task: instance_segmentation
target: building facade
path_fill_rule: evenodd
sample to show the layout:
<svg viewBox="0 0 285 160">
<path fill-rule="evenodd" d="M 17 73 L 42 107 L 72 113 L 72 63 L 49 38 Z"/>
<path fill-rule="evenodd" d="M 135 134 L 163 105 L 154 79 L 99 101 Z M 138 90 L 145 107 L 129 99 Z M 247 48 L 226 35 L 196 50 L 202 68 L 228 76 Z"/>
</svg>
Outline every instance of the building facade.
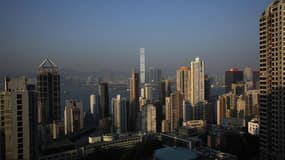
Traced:
<svg viewBox="0 0 285 160">
<path fill-rule="evenodd" d="M 285 103 L 284 99 L 285 95 L 284 89 L 285 83 L 285 71 L 284 73 L 285 64 L 284 60 L 285 56 L 285 40 L 284 36 L 285 26 L 285 21 L 284 17 L 285 13 L 285 0 L 275 0 L 270 3 L 261 15 L 259 20 L 260 48 L 259 60 L 260 64 L 259 68 L 260 72 L 260 107 L 259 111 L 260 117 L 260 155 L 261 159 L 272 159 L 285 160 Z"/>
<path fill-rule="evenodd" d="M 81 101 L 77 100 L 66 100 L 65 108 L 64 113 L 64 122 L 65 134 L 70 134 L 78 132 L 81 129 L 83 129 L 83 117 L 84 115 L 83 110 L 83 106 Z"/>
<path fill-rule="evenodd" d="M 145 79 L 145 72 L 146 74 L 145 68 L 146 64 L 145 66 L 145 49 L 144 48 L 140 48 L 140 83 L 142 84 L 146 82 Z"/>
<path fill-rule="evenodd" d="M 181 92 L 182 93 L 185 100 L 190 100 L 190 84 L 191 78 L 190 80 L 191 72 L 189 68 L 190 67 L 185 66 L 181 66 L 176 72 L 176 90 Z"/>
<path fill-rule="evenodd" d="M 131 74 L 130 83 L 130 99 L 129 116 L 129 127 L 130 131 L 135 131 L 136 129 L 136 122 L 137 114 L 139 111 L 139 74 L 133 71 Z"/>
<path fill-rule="evenodd" d="M 27 78 L 23 77 L 13 79 L 5 78 L 5 90 L 0 93 L 0 131 L 2 131 L 2 137 L 1 143 L 4 150 L 4 156 L 2 155 L 1 157 L 7 160 L 14 159 L 25 159 L 23 160 L 37 159 L 38 154 L 37 127 L 37 97 L 35 85 L 27 83 Z"/>
<path fill-rule="evenodd" d="M 49 124 L 53 123 L 53 121 L 60 121 L 61 117 L 60 106 L 60 77 L 58 68 L 56 64 L 54 63 L 49 59 L 45 59 L 39 66 L 38 68 L 37 81 L 38 103 L 38 122 L 46 125 Z"/>
<path fill-rule="evenodd" d="M 122 133 L 127 132 L 127 102 L 126 98 L 121 98 L 120 94 L 119 96 L 118 94 L 116 98 L 112 98 L 112 105 L 113 115 L 112 119 L 113 127 L 113 131 L 118 134 Z"/>
</svg>

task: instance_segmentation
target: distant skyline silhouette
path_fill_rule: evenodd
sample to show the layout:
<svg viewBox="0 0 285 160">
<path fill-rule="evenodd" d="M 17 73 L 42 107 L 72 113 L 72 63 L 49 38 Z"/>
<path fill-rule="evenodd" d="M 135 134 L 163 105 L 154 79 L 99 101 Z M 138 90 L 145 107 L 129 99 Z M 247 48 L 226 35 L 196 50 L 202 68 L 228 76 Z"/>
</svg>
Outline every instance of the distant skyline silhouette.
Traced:
<svg viewBox="0 0 285 160">
<path fill-rule="evenodd" d="M 59 68 L 66 68 L 86 72 L 93 72 L 106 70 L 130 72 L 132 68 L 139 68 L 139 48 L 145 48 L 146 61 L 147 65 L 165 70 L 174 72 L 182 65 L 187 65 L 198 56 L 205 62 L 206 73 L 222 73 L 229 68 L 234 67 L 241 69 L 248 66 L 254 69 L 258 69 L 259 49 L 259 16 L 271 0 L 241 0 L 237 1 L 221 0 L 179 0 L 175 1 L 171 0 L 147 0 L 141 1 L 93 0 L 81 1 L 56 0 L 42 1 L 11 1 L 5 0 L 0 2 L 0 18 L 1 22 L 0 29 L 0 73 L 7 73 L 36 72 L 38 66 L 45 58 L 49 58 L 55 62 Z"/>
</svg>

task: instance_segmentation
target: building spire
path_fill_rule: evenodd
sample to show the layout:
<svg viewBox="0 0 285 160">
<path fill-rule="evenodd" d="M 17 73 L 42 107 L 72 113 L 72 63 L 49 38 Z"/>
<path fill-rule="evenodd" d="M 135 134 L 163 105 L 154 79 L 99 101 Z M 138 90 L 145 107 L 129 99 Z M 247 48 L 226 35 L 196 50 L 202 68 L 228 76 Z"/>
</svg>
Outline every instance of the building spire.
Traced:
<svg viewBox="0 0 285 160">
<path fill-rule="evenodd" d="M 54 62 L 47 58 L 39 65 L 38 69 L 39 68 L 57 68 L 57 66 Z"/>
</svg>

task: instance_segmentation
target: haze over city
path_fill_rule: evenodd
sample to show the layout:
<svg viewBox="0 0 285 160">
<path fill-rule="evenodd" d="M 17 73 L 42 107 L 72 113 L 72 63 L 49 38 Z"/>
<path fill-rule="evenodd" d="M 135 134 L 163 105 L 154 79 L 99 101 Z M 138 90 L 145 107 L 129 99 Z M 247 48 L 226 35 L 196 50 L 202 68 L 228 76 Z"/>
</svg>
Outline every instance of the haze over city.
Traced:
<svg viewBox="0 0 285 160">
<path fill-rule="evenodd" d="M 204 60 L 207 73 L 222 73 L 227 69 L 233 66 L 241 68 L 248 66 L 254 69 L 258 69 L 258 18 L 270 0 L 249 0 L 230 1 L 226 0 L 216 1 L 209 0 L 199 1 L 154 1 L 150 0 L 144 1 L 117 1 L 113 0 L 107 1 L 103 0 L 95 1 L 83 1 L 72 2 L 64 0 L 60 1 L 31 1 L 27 2 L 21 1 L 2 1 L 0 7 L 0 17 L 1 21 L 0 32 L 0 55 L 0 73 L 34 73 L 40 62 L 47 57 L 59 64 L 60 68 L 66 68 L 86 72 L 92 72 L 108 70 L 129 72 L 131 68 L 138 68 L 138 62 L 139 48 L 145 48 L 147 65 L 161 68 L 165 71 L 174 72 L 181 65 L 186 65 L 198 55 Z"/>
</svg>

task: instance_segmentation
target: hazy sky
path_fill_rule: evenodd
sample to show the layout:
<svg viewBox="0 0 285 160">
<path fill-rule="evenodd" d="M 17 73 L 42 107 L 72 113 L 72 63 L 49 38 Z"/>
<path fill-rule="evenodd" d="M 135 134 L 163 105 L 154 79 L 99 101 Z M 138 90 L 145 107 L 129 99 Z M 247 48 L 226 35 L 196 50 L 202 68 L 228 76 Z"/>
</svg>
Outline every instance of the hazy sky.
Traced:
<svg viewBox="0 0 285 160">
<path fill-rule="evenodd" d="M 248 66 L 258 68 L 258 34 L 259 16 L 271 0 L 146 0 L 83 0 L 74 1 L 70 0 L 22 1 L 5 0 L 0 2 L 0 73 L 19 72 L 36 72 L 38 66 L 45 57 L 49 57 L 61 68 L 68 68 L 82 71 L 111 70 L 119 70 L 128 71 L 139 64 L 139 48 L 143 46 L 146 50 L 146 62 L 151 66 L 174 72 L 181 65 L 186 65 L 198 55 L 206 64 L 206 72 L 222 73 L 231 66 L 242 68 Z"/>
</svg>

